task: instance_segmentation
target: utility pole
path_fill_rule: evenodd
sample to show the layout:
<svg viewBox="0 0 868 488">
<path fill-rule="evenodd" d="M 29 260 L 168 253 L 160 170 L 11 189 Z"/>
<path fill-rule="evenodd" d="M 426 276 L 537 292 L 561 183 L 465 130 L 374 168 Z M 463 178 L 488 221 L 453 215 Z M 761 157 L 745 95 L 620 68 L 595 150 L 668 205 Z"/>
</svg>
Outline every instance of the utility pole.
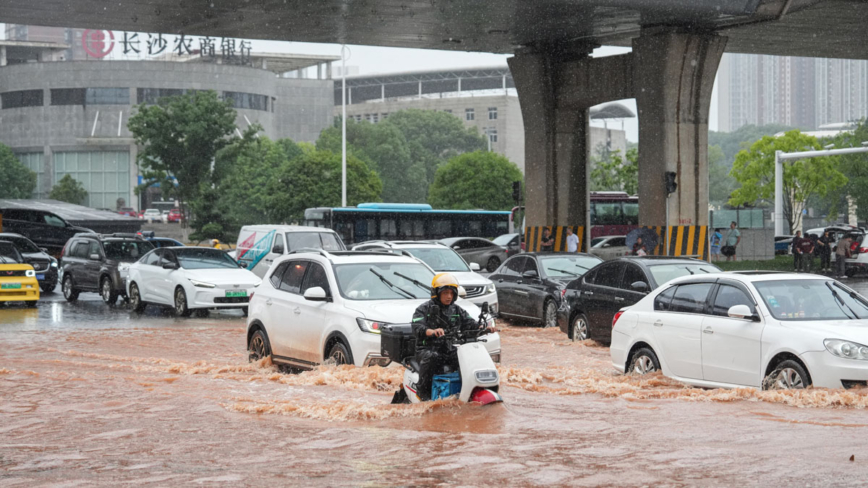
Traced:
<svg viewBox="0 0 868 488">
<path fill-rule="evenodd" d="M 346 154 L 346 68 L 346 59 L 345 50 L 349 50 L 344 44 L 341 49 L 342 69 L 342 155 L 342 186 L 341 207 L 347 207 L 347 183 Z"/>
</svg>

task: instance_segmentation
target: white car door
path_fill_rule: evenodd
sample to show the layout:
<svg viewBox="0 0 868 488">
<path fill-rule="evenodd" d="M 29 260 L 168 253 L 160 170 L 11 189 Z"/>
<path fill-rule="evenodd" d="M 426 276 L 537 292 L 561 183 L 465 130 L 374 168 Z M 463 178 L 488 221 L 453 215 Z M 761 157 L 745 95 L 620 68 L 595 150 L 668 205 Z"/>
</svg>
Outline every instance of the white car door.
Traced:
<svg viewBox="0 0 868 488">
<path fill-rule="evenodd" d="M 736 284 L 719 284 L 710 314 L 704 317 L 702 325 L 702 348 L 703 380 L 756 387 L 761 386 L 761 338 L 764 323 L 746 319 L 732 318 L 728 316 L 728 309 L 735 305 L 747 305 L 755 315 L 756 308 L 746 291 Z"/>
<path fill-rule="evenodd" d="M 147 282 L 154 268 L 160 259 L 159 250 L 155 250 L 144 257 L 138 262 L 133 264 L 129 271 L 128 280 L 135 281 L 139 289 L 140 296 L 143 301 L 149 301 L 148 295 L 149 291 L 147 286 Z"/>
<path fill-rule="evenodd" d="M 658 357 L 669 369 L 668 374 L 684 378 L 702 379 L 702 365 L 701 328 L 708 295 L 714 283 L 686 283 L 670 289 L 658 296 L 655 302 L 655 313 L 643 315 L 650 323 L 657 344 L 660 349 Z"/>
<path fill-rule="evenodd" d="M 302 348 L 300 342 L 303 326 L 301 322 L 301 305 L 304 300 L 300 294 L 301 285 L 308 263 L 307 261 L 289 261 L 276 290 L 270 306 L 271 326 L 267 325 L 269 329 L 269 339 L 271 340 L 274 354 L 301 361 L 300 352 Z"/>
<path fill-rule="evenodd" d="M 162 268 L 166 263 L 173 263 L 177 264 L 177 260 L 172 252 L 168 250 L 162 250 L 161 258 L 157 266 L 155 266 L 147 285 L 152 295 L 152 302 L 168 305 L 174 305 L 174 285 L 172 273 L 182 273 L 183 271 L 179 270 Z"/>
<path fill-rule="evenodd" d="M 326 312 L 335 305 L 327 301 L 313 301 L 304 299 L 303 294 L 308 288 L 321 287 L 326 292 L 327 296 L 331 296 L 331 288 L 325 269 L 321 264 L 309 261 L 299 293 L 300 301 L 298 305 L 300 313 L 296 315 L 298 326 L 294 329 L 297 340 L 299 359 L 314 363 L 319 363 L 323 361 L 325 352 L 321 350 L 322 338 L 325 322 Z"/>
<path fill-rule="evenodd" d="M 269 338 L 273 355 L 284 357 L 291 357 L 288 344 L 284 340 L 290 335 L 284 330 L 287 326 L 286 316 L 287 312 L 282 305 L 281 296 L 284 292 L 279 289 L 282 276 L 290 262 L 283 262 L 277 266 L 267 278 L 271 286 L 262 285 L 255 293 L 264 300 L 265 305 L 262 316 Z"/>
</svg>

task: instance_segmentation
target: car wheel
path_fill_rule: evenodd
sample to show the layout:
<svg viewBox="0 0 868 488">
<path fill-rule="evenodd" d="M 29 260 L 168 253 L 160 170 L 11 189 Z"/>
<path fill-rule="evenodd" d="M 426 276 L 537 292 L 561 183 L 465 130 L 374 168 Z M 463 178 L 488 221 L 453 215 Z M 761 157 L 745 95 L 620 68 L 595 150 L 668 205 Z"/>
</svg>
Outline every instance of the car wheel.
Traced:
<svg viewBox="0 0 868 488">
<path fill-rule="evenodd" d="M 580 313 L 574 317 L 570 330 L 570 338 L 575 342 L 582 341 L 589 338 L 589 327 L 587 318 L 584 314 Z"/>
<path fill-rule="evenodd" d="M 628 370 L 629 373 L 639 375 L 649 374 L 660 370 L 659 360 L 653 350 L 644 346 L 636 352 L 632 358 Z"/>
<path fill-rule="evenodd" d="M 543 324 L 544 328 L 548 328 L 557 326 L 557 308 L 553 300 L 550 299 L 545 302 L 543 312 Z"/>
<path fill-rule="evenodd" d="M 113 290 L 112 282 L 109 277 L 104 277 L 101 283 L 100 289 L 101 291 L 101 295 L 105 303 L 112 306 L 117 302 L 118 297 L 118 293 Z"/>
<path fill-rule="evenodd" d="M 255 362 L 271 355 L 270 344 L 265 334 L 262 330 L 256 330 L 253 335 L 252 335 L 248 345 L 248 358 L 249 362 Z"/>
<path fill-rule="evenodd" d="M 845 271 L 845 275 L 849 278 L 851 278 L 856 275 L 857 271 L 856 269 L 850 268 L 852 269 L 848 269 Z"/>
<path fill-rule="evenodd" d="M 186 294 L 182 287 L 178 287 L 175 292 L 174 302 L 174 306 L 175 314 L 182 317 L 188 317 L 191 315 L 192 311 L 188 306 Z"/>
<path fill-rule="evenodd" d="M 487 271 L 492 272 L 493 272 L 500 266 L 501 262 L 497 257 L 491 257 L 488 261 L 486 267 Z"/>
<path fill-rule="evenodd" d="M 129 296 L 130 303 L 134 312 L 141 313 L 145 310 L 146 306 L 145 302 L 142 301 L 139 289 L 136 283 L 132 283 L 130 286 L 130 298 Z"/>
<path fill-rule="evenodd" d="M 40 288 L 43 294 L 44 293 L 52 293 L 55 289 L 57 285 L 56 281 L 55 283 L 43 284 Z"/>
<path fill-rule="evenodd" d="M 763 382 L 763 389 L 768 390 L 778 390 L 803 389 L 811 385 L 811 380 L 803 366 L 794 360 L 786 360 L 781 363 L 767 376 Z"/>
<path fill-rule="evenodd" d="M 62 289 L 64 297 L 68 302 L 75 302 L 78 298 L 80 292 L 74 288 L 73 280 L 71 274 L 65 274 L 62 285 Z"/>
<path fill-rule="evenodd" d="M 351 357 L 350 353 L 347 347 L 341 342 L 336 342 L 331 348 L 329 352 L 327 360 L 337 365 L 352 364 Z"/>
</svg>

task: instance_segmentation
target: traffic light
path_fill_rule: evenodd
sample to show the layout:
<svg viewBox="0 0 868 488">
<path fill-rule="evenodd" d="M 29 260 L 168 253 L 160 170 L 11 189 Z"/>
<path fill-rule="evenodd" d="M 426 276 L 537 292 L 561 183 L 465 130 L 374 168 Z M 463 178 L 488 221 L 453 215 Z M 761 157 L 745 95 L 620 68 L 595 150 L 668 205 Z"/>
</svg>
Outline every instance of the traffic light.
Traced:
<svg viewBox="0 0 868 488">
<path fill-rule="evenodd" d="M 664 173 L 665 179 L 665 185 L 667 193 L 668 194 L 674 193 L 677 189 L 677 184 L 676 180 L 677 174 L 674 172 L 668 171 Z"/>
<path fill-rule="evenodd" d="M 521 197 L 521 183 L 520 181 L 517 181 L 513 182 L 513 191 L 512 195 L 514 200 L 516 204 L 520 203 Z"/>
</svg>

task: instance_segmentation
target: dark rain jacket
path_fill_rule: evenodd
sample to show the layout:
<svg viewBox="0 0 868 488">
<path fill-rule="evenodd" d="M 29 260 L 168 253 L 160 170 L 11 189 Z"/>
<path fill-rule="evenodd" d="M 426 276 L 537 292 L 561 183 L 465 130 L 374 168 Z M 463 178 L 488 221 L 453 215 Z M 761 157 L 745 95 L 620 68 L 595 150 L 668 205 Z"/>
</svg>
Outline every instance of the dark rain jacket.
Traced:
<svg viewBox="0 0 868 488">
<path fill-rule="evenodd" d="M 479 328 L 477 321 L 470 316 L 463 308 L 453 303 L 448 306 L 442 305 L 438 299 L 434 298 L 416 308 L 412 321 L 412 328 L 416 341 L 416 349 L 448 349 L 446 343 L 440 338 L 426 337 L 426 331 L 441 328 L 448 332 L 452 330 L 475 330 Z"/>
</svg>

